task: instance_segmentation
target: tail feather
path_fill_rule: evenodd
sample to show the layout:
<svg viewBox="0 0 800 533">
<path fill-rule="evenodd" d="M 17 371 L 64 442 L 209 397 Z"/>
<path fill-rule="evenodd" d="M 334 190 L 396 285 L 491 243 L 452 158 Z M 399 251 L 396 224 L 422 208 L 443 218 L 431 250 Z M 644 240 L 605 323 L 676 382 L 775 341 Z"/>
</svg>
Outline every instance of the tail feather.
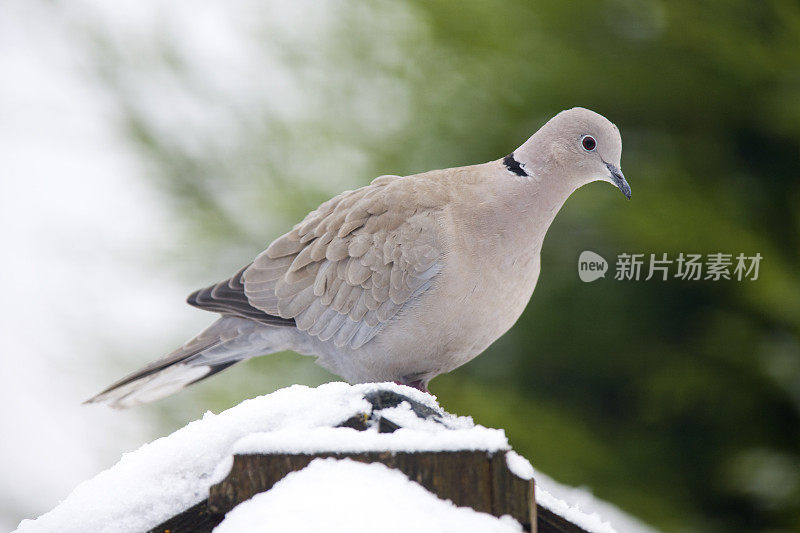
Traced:
<svg viewBox="0 0 800 533">
<path fill-rule="evenodd" d="M 223 316 L 197 336 L 175 351 L 116 382 L 84 403 L 104 403 L 116 408 L 123 408 L 156 400 L 172 394 L 187 386 L 209 377 L 244 359 L 257 355 L 270 353 L 269 347 L 264 343 L 263 329 L 268 327 L 243 318 Z"/>
<path fill-rule="evenodd" d="M 206 365 L 200 366 L 195 366 L 187 364 L 175 364 L 159 371 L 138 378 L 134 378 L 126 383 L 110 388 L 83 403 L 105 403 L 114 408 L 127 408 L 142 403 L 154 401 L 170 395 L 193 383 L 201 380 L 213 373 L 212 367 Z M 230 366 L 231 362 L 225 365 Z"/>
</svg>

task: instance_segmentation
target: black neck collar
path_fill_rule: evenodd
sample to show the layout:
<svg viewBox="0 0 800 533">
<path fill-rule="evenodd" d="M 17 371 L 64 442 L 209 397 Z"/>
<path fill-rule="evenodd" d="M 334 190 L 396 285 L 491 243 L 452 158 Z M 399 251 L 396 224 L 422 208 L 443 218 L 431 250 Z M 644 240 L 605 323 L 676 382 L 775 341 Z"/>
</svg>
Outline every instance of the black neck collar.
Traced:
<svg viewBox="0 0 800 533">
<path fill-rule="evenodd" d="M 503 163 L 508 170 L 516 175 L 528 177 L 529 175 L 522 166 L 520 162 L 516 160 L 513 153 L 511 153 L 503 159 Z"/>
</svg>

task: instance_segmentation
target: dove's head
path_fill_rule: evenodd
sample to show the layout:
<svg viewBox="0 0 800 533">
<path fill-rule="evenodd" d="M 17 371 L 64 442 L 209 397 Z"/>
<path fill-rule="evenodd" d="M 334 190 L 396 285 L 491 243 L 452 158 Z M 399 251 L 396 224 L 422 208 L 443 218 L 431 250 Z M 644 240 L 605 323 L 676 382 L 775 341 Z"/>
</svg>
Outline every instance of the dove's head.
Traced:
<svg viewBox="0 0 800 533">
<path fill-rule="evenodd" d="M 591 182 L 600 180 L 609 182 L 618 187 L 628 199 L 631 195 L 631 190 L 620 169 L 620 163 L 622 147 L 621 137 L 617 127 L 603 116 L 587 109 L 578 107 L 561 112 L 551 119 L 512 155 L 525 169 L 544 179 L 563 180 L 566 187 L 572 190 Z"/>
</svg>

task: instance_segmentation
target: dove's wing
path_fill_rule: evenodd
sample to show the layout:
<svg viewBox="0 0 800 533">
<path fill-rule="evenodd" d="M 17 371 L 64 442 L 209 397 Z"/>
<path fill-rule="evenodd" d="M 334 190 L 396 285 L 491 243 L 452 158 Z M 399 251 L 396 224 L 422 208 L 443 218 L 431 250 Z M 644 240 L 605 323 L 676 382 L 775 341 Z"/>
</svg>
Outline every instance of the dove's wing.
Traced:
<svg viewBox="0 0 800 533">
<path fill-rule="evenodd" d="M 388 321 L 430 287 L 441 267 L 442 247 L 439 236 L 437 200 L 441 187 L 431 187 L 413 177 L 383 176 L 366 187 L 344 193 L 324 203 L 289 232 L 272 243 L 243 273 L 245 293 L 251 305 L 269 315 L 295 320 L 297 328 L 324 341 L 331 340 L 336 346 L 358 348 L 373 338 Z"/>
<path fill-rule="evenodd" d="M 294 320 L 282 318 L 278 316 L 267 314 L 263 310 L 253 307 L 245 294 L 243 280 L 243 274 L 250 265 L 239 270 L 235 275 L 214 285 L 196 291 L 187 298 L 187 303 L 207 311 L 250 319 L 264 324 L 276 326 L 295 326 Z"/>
</svg>

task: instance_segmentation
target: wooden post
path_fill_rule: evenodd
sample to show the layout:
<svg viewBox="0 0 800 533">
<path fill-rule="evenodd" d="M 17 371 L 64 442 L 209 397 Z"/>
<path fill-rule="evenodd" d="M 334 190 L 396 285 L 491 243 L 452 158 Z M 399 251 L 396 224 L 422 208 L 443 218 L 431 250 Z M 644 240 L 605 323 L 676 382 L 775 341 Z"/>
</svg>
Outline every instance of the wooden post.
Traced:
<svg viewBox="0 0 800 533">
<path fill-rule="evenodd" d="M 510 515 L 533 533 L 586 533 L 584 530 L 553 513 L 536 505 L 533 480 L 526 480 L 517 476 L 508 468 L 505 451 L 491 452 L 481 451 L 397 452 L 382 451 L 358 453 L 323 452 L 313 454 L 261 453 L 235 455 L 231 470 L 224 480 L 210 489 L 208 498 L 152 529 L 150 533 L 209 533 L 224 519 L 225 513 L 257 494 L 269 490 L 289 473 L 301 470 L 316 458 L 346 458 L 364 463 L 378 462 L 399 470 L 441 498 L 451 500 L 456 506 L 465 506 L 497 516 Z M 441 414 L 430 407 L 390 390 L 378 390 L 364 395 L 373 407 L 371 412 L 355 414 L 337 426 L 365 431 L 372 427 L 381 433 L 390 433 L 401 427 L 383 416 L 382 410 L 407 402 L 418 417 L 441 422 Z"/>
<path fill-rule="evenodd" d="M 312 455 L 298 454 L 266 454 L 236 455 L 229 476 L 220 483 L 211 487 L 208 502 L 209 512 L 223 514 L 245 500 L 260 492 L 268 490 L 289 473 L 303 469 L 315 458 L 334 457 L 338 459 L 346 458 L 365 463 L 378 462 L 399 470 L 441 498 L 450 500 L 458 506 L 468 506 L 478 511 L 500 516 L 508 514 L 520 522 L 529 531 L 536 518 L 533 481 L 517 477 L 507 468 L 504 451 L 493 454 L 476 451 L 458 451 L 454 452 L 416 452 L 320 453 Z"/>
</svg>

